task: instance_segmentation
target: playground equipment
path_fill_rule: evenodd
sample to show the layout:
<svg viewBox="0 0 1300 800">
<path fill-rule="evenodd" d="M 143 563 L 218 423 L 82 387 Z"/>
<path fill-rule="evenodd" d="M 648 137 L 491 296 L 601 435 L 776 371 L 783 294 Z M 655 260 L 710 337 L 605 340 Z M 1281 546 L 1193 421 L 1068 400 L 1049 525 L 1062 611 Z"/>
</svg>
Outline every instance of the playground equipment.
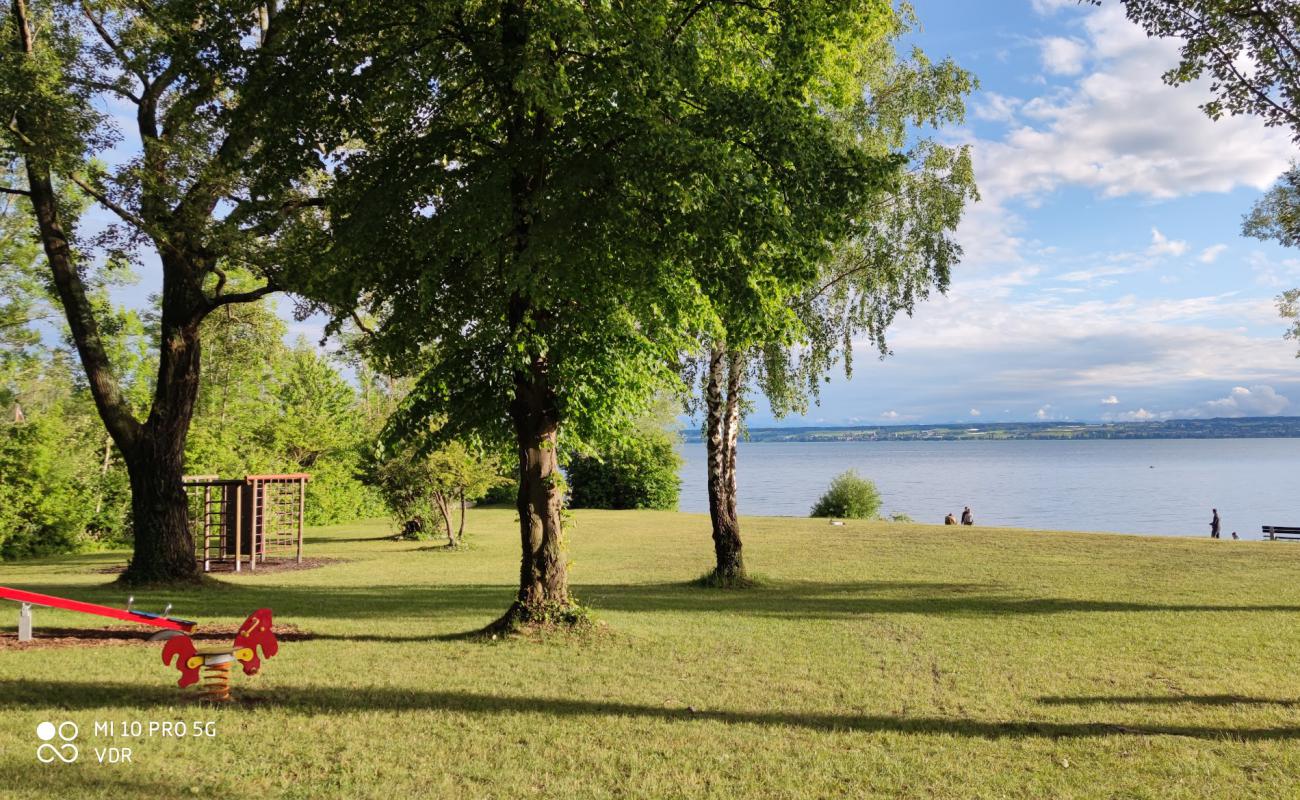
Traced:
<svg viewBox="0 0 1300 800">
<path fill-rule="evenodd" d="M 121 609 L 0 586 L 0 598 L 20 603 L 18 638 L 21 642 L 32 641 L 32 606 L 43 606 L 111 618 L 164 629 L 155 635 L 161 638 L 178 633 L 189 633 L 197 624 L 193 621 L 170 617 L 171 603 L 159 615 L 133 609 L 134 597 L 128 598 L 127 609 Z"/>
<path fill-rule="evenodd" d="M 256 611 L 246 619 L 235 638 L 232 647 L 199 650 L 188 636 L 180 635 L 168 640 L 163 648 L 162 661 L 164 665 L 173 666 L 182 673 L 177 685 L 182 688 L 198 683 L 202 672 L 203 683 L 198 692 L 199 699 L 215 702 L 226 702 L 230 700 L 230 673 L 235 662 L 241 663 L 245 674 L 251 676 L 259 672 L 262 659 L 269 659 L 278 653 L 278 642 L 272 630 L 272 611 L 264 608 Z"/>
<path fill-rule="evenodd" d="M 216 476 L 187 476 L 184 480 L 190 505 L 190 519 L 196 550 L 196 560 L 202 564 L 204 572 L 211 572 L 214 564 L 233 564 L 233 571 L 240 572 L 246 564 L 251 571 L 270 557 L 292 558 L 301 564 L 305 505 L 305 486 L 311 477 L 304 473 L 280 474 L 248 475 L 241 479 L 221 479 Z"/>
</svg>

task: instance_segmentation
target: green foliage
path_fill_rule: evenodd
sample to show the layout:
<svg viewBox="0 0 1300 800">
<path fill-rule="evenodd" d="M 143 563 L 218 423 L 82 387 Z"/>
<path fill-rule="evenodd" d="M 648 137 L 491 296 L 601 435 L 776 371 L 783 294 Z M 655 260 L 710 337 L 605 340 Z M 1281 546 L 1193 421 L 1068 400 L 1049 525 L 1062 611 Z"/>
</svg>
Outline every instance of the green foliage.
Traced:
<svg viewBox="0 0 1300 800">
<path fill-rule="evenodd" d="M 487 491 L 480 500 L 481 505 L 507 505 L 512 507 L 516 504 L 519 487 L 516 478 L 503 478 L 502 482 Z"/>
<path fill-rule="evenodd" d="M 357 477 L 363 455 L 384 423 L 380 408 L 367 410 L 365 399 L 323 355 L 301 340 L 291 349 L 282 343 L 283 326 L 268 303 L 246 305 L 216 313 L 204 321 L 210 345 L 206 355 L 208 380 L 203 384 L 187 447 L 187 471 L 193 474 L 216 474 L 225 477 L 259 473 L 308 472 L 312 477 L 307 487 L 306 519 L 311 524 L 324 524 L 383 514 L 385 507 L 377 492 Z"/>
<path fill-rule="evenodd" d="M 495 487 L 509 483 L 501 475 L 501 468 L 497 458 L 454 440 L 430 452 L 423 451 L 417 443 L 408 443 L 389 453 L 372 455 L 364 466 L 368 482 L 379 491 L 406 536 L 414 538 L 431 538 L 435 516 L 442 522 L 449 545 L 456 546 L 463 542 L 466 503 L 482 497 Z M 454 526 L 458 514 L 460 525 Z"/>
<path fill-rule="evenodd" d="M 95 507 L 86 501 L 90 491 L 93 458 L 87 458 L 84 452 L 69 452 L 71 436 L 65 420 L 55 413 L 19 423 L 0 423 L 0 558 L 4 559 L 76 550 L 89 543 L 88 531 L 95 516 Z"/>
<path fill-rule="evenodd" d="M 827 492 L 819 499 L 810 512 L 811 517 L 830 517 L 850 519 L 871 519 L 876 517 L 880 509 L 881 499 L 877 490 L 872 482 L 862 478 L 853 470 L 848 470 L 834 478 Z"/>
<path fill-rule="evenodd" d="M 1281 316 L 1290 321 L 1290 327 L 1285 334 L 1285 338 L 1293 340 L 1300 340 L 1300 289 L 1290 289 L 1278 297 L 1278 305 Z M 1300 358 L 1300 351 L 1297 351 L 1297 358 Z"/>
<path fill-rule="evenodd" d="M 648 430 L 635 433 L 602 450 L 597 454 L 577 454 L 570 459 L 566 471 L 570 492 L 569 507 L 574 508 L 639 509 L 676 510 L 680 491 L 679 470 L 682 461 L 676 450 L 674 437 L 663 430 Z"/>
<path fill-rule="evenodd" d="M 1294 140 L 1300 141 L 1300 8 L 1293 0 L 1256 0 L 1247 3 L 1236 0 L 1122 0 L 1128 18 L 1143 27 L 1150 36 L 1176 39 L 1180 48 L 1180 62 L 1162 76 L 1169 85 L 1182 85 L 1208 76 L 1212 99 L 1200 106 L 1210 118 L 1247 113 L 1259 116 L 1268 126 L 1291 127 Z"/>
<path fill-rule="evenodd" d="M 1256 204 L 1243 222 L 1242 234 L 1263 240 L 1274 240 L 1284 247 L 1300 247 L 1300 164 L 1293 162 L 1292 166 L 1279 180 Z"/>
<path fill-rule="evenodd" d="M 1300 165 L 1293 163 L 1291 167 L 1254 207 L 1243 223 L 1243 234 L 1263 240 L 1273 240 L 1285 247 L 1300 247 Z M 1289 320 L 1289 327 L 1284 335 L 1286 339 L 1300 340 L 1300 289 L 1290 289 L 1277 297 L 1278 310 L 1283 319 Z"/>
<path fill-rule="evenodd" d="M 811 279 L 828 246 L 897 170 L 901 158 L 858 148 L 836 115 L 860 113 L 862 77 L 888 4 L 872 1 L 786 6 L 703 5 L 693 11 L 669 2 L 616 6 L 546 2 L 517 7 L 511 3 L 399 3 L 388 12 L 416 21 L 375 40 L 351 14 L 371 15 L 364 4 L 334 4 L 302 46 L 330 67 L 317 71 L 321 104 L 356 124 L 330 201 L 339 216 L 328 267 L 297 276 L 296 289 L 333 307 L 340 318 L 359 305 L 376 323 L 375 352 L 421 377 L 409 405 L 408 432 L 430 417 L 446 417 L 448 437 L 470 432 L 503 439 L 512 434 L 507 421 L 517 377 L 541 362 L 569 441 L 599 442 L 635 416 L 656 389 L 676 382 L 677 353 L 689 348 L 698 330 L 716 327 L 724 298 L 730 315 L 786 316 L 783 301 Z"/>
</svg>

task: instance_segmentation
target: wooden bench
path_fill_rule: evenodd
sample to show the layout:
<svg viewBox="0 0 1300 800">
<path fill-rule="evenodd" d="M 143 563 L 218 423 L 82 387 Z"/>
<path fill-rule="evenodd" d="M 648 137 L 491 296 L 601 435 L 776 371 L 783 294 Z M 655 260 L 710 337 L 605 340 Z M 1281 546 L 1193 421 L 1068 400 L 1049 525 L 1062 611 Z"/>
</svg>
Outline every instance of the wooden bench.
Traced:
<svg viewBox="0 0 1300 800">
<path fill-rule="evenodd" d="M 1300 540 L 1300 527 L 1288 526 L 1272 526 L 1264 525 L 1262 529 L 1264 536 L 1271 540 L 1277 540 L 1281 539 L 1286 540 L 1293 539 Z"/>
</svg>

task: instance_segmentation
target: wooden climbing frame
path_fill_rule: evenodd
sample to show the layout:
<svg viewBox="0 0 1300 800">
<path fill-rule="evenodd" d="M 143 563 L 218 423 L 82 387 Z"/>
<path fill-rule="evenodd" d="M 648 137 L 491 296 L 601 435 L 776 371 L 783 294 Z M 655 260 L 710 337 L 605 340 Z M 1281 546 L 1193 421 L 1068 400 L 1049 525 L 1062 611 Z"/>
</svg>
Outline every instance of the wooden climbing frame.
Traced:
<svg viewBox="0 0 1300 800">
<path fill-rule="evenodd" d="M 253 571 L 269 557 L 274 560 L 292 558 L 298 563 L 302 561 L 305 487 L 311 476 L 304 473 L 250 475 L 237 479 L 221 479 L 215 476 L 186 476 L 185 482 L 190 508 L 191 527 L 196 549 L 196 559 L 206 572 L 211 572 L 215 564 L 230 564 L 237 573 L 246 565 Z"/>
</svg>

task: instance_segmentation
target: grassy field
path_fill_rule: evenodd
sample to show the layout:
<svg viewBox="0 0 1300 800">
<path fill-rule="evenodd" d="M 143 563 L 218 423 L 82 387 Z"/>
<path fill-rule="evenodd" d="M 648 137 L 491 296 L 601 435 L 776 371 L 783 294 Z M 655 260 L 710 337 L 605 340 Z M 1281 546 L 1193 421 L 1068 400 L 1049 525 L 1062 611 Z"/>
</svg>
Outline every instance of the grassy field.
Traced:
<svg viewBox="0 0 1300 800">
<path fill-rule="evenodd" d="M 174 601 L 177 615 L 232 625 L 263 604 L 315 638 L 286 644 L 256 678 L 235 677 L 235 693 L 257 701 L 217 709 L 183 703 L 156 644 L 0 651 L 0 796 L 45 798 L 232 797 L 654 797 L 1221 798 L 1298 796 L 1300 787 L 1300 548 L 1296 545 L 866 523 L 832 527 L 819 520 L 746 519 L 748 565 L 765 579 L 761 589 L 728 593 L 690 586 L 712 559 L 706 517 L 656 512 L 577 512 L 570 542 L 572 584 L 604 625 L 589 637 L 476 641 L 455 636 L 491 622 L 510 602 L 518 555 L 512 511 L 472 511 L 470 548 L 456 553 L 389 539 L 385 523 L 311 530 L 308 555 L 340 559 L 321 569 L 237 577 L 204 592 L 136 597 L 146 609 Z M 118 605 L 125 599 L 101 570 L 123 560 L 116 552 L 0 566 L 2 584 Z M 95 738 L 94 721 L 215 720 L 215 738 Z M 38 722 L 78 722 L 82 757 L 72 765 L 36 763 Z M 37 609 L 37 626 L 96 627 L 90 617 Z M 92 747 L 131 746 L 132 764 L 97 764 Z M 3 630 L 13 631 L 16 606 L 3 603 Z"/>
</svg>

